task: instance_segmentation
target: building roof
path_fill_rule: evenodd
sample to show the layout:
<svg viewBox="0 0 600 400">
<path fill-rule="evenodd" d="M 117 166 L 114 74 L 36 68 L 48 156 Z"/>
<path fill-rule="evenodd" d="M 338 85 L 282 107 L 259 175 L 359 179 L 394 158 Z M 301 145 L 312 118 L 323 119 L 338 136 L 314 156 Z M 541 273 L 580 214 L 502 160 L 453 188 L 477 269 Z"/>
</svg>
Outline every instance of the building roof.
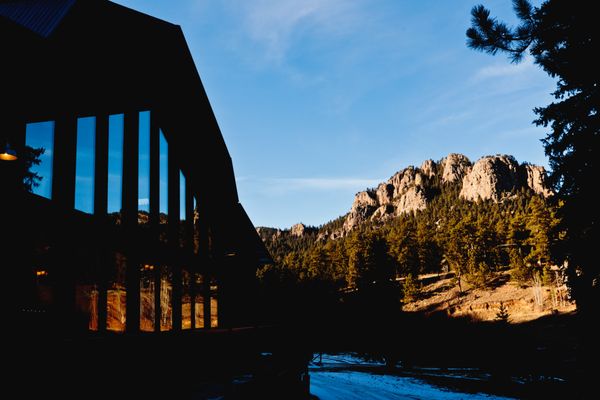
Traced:
<svg viewBox="0 0 600 400">
<path fill-rule="evenodd" d="M 43 37 L 49 37 L 67 14 L 77 0 L 23 0 L 21 1 L 14 1 L 0 2 L 0 15 L 23 27 L 28 29 Z"/>
<path fill-rule="evenodd" d="M 208 223 L 224 225 L 223 216 L 228 214 L 235 219 L 231 225 L 236 232 L 234 241 L 230 231 L 223 230 L 224 249 L 231 243 L 250 245 L 258 259 L 268 261 L 269 256 L 239 203 L 231 159 L 182 31 L 180 27 L 106 0 L 28 0 L 4 2 L 0 1 L 0 36 L 11 38 L 3 43 L 3 61 L 0 65 L 0 76 L 6 77 L 1 93 L 7 106 L 0 108 L 0 115 L 27 122 L 51 120 L 65 113 L 75 116 L 103 115 L 150 110 L 158 116 L 159 124 L 177 157 L 178 163 L 199 201 L 211 210 Z"/>
</svg>

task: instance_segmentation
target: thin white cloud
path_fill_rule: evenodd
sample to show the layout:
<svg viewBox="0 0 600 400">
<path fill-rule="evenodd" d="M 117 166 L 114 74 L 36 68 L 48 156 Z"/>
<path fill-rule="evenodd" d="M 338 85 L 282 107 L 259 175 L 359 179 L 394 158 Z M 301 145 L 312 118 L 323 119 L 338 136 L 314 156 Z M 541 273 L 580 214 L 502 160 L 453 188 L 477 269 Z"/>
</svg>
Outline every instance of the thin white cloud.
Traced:
<svg viewBox="0 0 600 400">
<path fill-rule="evenodd" d="M 138 201 L 138 206 L 145 206 L 149 205 L 149 199 L 147 198 L 139 198 Z"/>
<path fill-rule="evenodd" d="M 242 6 L 236 1 L 235 6 L 241 14 L 243 28 L 250 37 L 254 41 L 264 48 L 264 57 L 269 61 L 278 63 L 283 60 L 291 45 L 295 35 L 299 33 L 314 32 L 329 34 L 341 34 L 348 31 L 350 26 L 354 25 L 360 18 L 360 13 L 356 2 L 350 2 L 343 0 L 258 0 L 250 2 L 244 2 Z"/>
<path fill-rule="evenodd" d="M 498 63 L 481 68 L 475 74 L 473 78 L 474 82 L 478 82 L 490 79 L 497 78 L 512 77 L 524 74 L 536 69 L 536 67 L 531 56 L 526 56 L 524 60 L 517 65 L 506 62 L 506 60 L 502 60 L 502 63 Z"/>
<path fill-rule="evenodd" d="M 279 195 L 288 194 L 292 192 L 336 191 L 340 190 L 357 192 L 375 186 L 384 180 L 382 179 L 370 179 L 349 177 L 333 178 L 257 178 L 242 177 L 235 179 L 239 184 L 250 185 L 259 191 L 270 194 Z"/>
<path fill-rule="evenodd" d="M 276 184 L 288 187 L 289 189 L 302 190 L 324 190 L 347 189 L 357 189 L 359 190 L 374 186 L 381 182 L 381 179 L 346 178 L 274 178 L 270 180 Z"/>
</svg>

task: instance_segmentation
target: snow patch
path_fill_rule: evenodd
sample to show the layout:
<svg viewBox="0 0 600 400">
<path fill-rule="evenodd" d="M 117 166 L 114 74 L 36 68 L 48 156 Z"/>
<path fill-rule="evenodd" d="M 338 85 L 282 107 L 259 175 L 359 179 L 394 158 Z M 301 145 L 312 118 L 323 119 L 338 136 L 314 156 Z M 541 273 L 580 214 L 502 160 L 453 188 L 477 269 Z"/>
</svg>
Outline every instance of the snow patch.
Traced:
<svg viewBox="0 0 600 400">
<path fill-rule="evenodd" d="M 509 398 L 482 394 L 473 394 L 453 392 L 433 386 L 417 379 L 387 375 L 380 375 L 351 371 L 330 372 L 322 371 L 311 371 L 311 393 L 315 395 L 321 400 L 404 400 L 408 399 L 415 400 L 481 400 L 485 399 L 492 400 L 500 400 Z"/>
</svg>

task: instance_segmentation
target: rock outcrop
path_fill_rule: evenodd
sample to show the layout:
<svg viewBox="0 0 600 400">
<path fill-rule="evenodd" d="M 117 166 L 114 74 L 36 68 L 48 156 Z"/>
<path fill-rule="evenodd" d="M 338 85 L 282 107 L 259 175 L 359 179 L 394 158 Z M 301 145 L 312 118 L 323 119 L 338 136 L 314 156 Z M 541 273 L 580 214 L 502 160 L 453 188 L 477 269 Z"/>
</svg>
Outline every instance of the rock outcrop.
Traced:
<svg viewBox="0 0 600 400">
<path fill-rule="evenodd" d="M 292 236 L 301 237 L 304 235 L 306 228 L 306 227 L 304 224 L 300 223 L 293 225 L 290 230 L 290 233 Z"/>
<path fill-rule="evenodd" d="M 519 165 L 517 161 L 512 156 L 504 155 L 497 155 L 495 156 L 487 156 L 480 159 L 474 164 L 472 169 L 463 179 L 460 197 L 470 201 L 487 200 L 499 201 L 504 197 L 511 195 L 514 191 L 524 187 L 528 188 L 537 194 L 546 197 L 552 196 L 552 192 L 548 186 L 545 169 L 540 166 L 525 164 Z"/>
<path fill-rule="evenodd" d="M 451 153 L 439 163 L 443 166 L 442 171 L 442 183 L 449 183 L 457 181 L 462 180 L 465 175 L 470 172 L 472 164 L 468 158 L 464 155 L 455 153 Z"/>
<path fill-rule="evenodd" d="M 277 228 L 263 227 L 255 227 L 256 231 L 261 238 L 264 243 L 275 242 L 281 239 L 286 239 L 290 237 L 295 237 L 300 238 L 304 237 L 308 235 L 317 235 L 318 231 L 318 228 L 311 226 L 307 226 L 301 223 L 299 223 L 294 225 L 289 229 L 282 230 Z"/>
<path fill-rule="evenodd" d="M 361 223 L 369 219 L 369 218 L 378 207 L 377 194 L 371 190 L 363 191 L 356 194 L 352 207 L 343 225 L 343 231 L 346 232 L 350 231 Z"/>
<path fill-rule="evenodd" d="M 429 159 L 425 161 L 424 161 L 420 167 L 421 168 L 419 168 L 422 173 L 423 174 L 429 178 L 430 178 L 436 175 L 437 171 L 437 165 L 433 160 Z"/>
<path fill-rule="evenodd" d="M 479 159 L 473 166 L 471 171 L 464 176 L 460 193 L 460 197 L 470 201 L 487 200 L 499 201 L 505 195 L 519 188 L 521 184 L 519 177 L 519 165 L 513 157 L 504 155 L 497 156 L 489 156 Z"/>
<path fill-rule="evenodd" d="M 527 186 L 537 194 L 548 197 L 554 194 L 551 189 L 547 179 L 547 175 L 544 167 L 535 165 L 528 164 L 524 164 L 523 166 L 525 170 L 526 178 L 527 182 Z"/>
<path fill-rule="evenodd" d="M 332 240 L 343 236 L 365 222 L 381 223 L 403 214 L 414 213 L 426 209 L 430 201 L 447 185 L 455 185 L 455 189 L 460 189 L 459 197 L 471 201 L 491 200 L 499 201 L 523 188 L 528 188 L 536 194 L 546 197 L 553 195 L 546 180 L 546 173 L 543 167 L 529 164 L 519 164 L 513 156 L 501 155 L 483 157 L 473 164 L 467 157 L 461 154 L 452 153 L 438 162 L 426 160 L 418 168 L 411 166 L 397 172 L 386 181 L 379 184 L 376 188 L 363 191 L 356 194 L 351 209 L 336 228 L 327 227 L 317 232 L 317 240 Z M 306 235 L 308 231 L 315 232 L 315 228 L 297 224 L 289 230 L 270 232 L 274 236 L 289 235 L 299 237 Z"/>
<path fill-rule="evenodd" d="M 408 189 L 398 200 L 395 204 L 396 208 L 396 215 L 399 215 L 425 209 L 427 205 L 427 199 L 425 195 L 424 190 L 421 186 L 415 186 Z"/>
<path fill-rule="evenodd" d="M 342 230 L 345 234 L 367 220 L 378 221 L 383 221 L 398 215 L 424 209 L 427 203 L 426 192 L 427 181 L 431 175 L 430 174 L 435 172 L 435 163 L 429 159 L 430 163 L 424 162 L 425 171 L 411 166 L 394 174 L 389 180 L 378 185 L 376 189 L 360 192 L 356 194 L 352 207 L 344 222 Z"/>
</svg>

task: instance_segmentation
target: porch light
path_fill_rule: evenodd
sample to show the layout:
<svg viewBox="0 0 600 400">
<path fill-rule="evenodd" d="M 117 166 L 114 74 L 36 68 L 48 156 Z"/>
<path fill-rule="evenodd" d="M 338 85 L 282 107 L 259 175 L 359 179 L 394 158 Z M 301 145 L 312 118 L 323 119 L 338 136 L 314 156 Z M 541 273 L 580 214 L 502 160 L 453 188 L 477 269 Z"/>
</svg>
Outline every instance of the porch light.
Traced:
<svg viewBox="0 0 600 400">
<path fill-rule="evenodd" d="M 11 148 L 8 142 L 6 142 L 5 145 L 0 147 L 0 160 L 7 161 L 14 161 L 18 159 L 17 154 L 15 150 Z"/>
</svg>

